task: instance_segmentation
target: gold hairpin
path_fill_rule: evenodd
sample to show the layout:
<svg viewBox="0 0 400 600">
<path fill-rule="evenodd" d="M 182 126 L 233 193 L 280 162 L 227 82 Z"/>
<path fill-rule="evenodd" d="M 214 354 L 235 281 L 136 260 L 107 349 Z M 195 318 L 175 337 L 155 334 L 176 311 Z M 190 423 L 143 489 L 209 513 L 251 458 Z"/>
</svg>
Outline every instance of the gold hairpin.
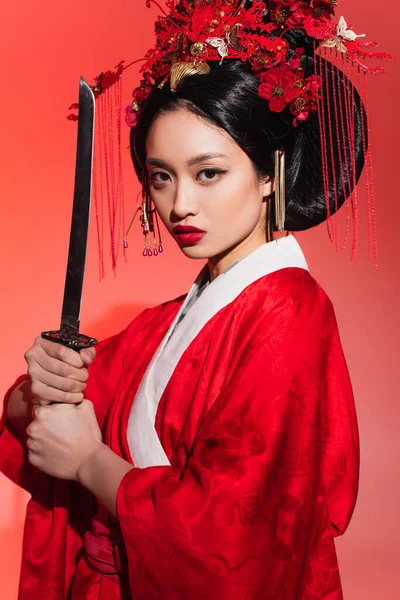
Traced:
<svg viewBox="0 0 400 600">
<path fill-rule="evenodd" d="M 276 150 L 275 153 L 275 220 L 278 231 L 283 231 L 285 222 L 285 154 L 284 150 Z"/>
</svg>

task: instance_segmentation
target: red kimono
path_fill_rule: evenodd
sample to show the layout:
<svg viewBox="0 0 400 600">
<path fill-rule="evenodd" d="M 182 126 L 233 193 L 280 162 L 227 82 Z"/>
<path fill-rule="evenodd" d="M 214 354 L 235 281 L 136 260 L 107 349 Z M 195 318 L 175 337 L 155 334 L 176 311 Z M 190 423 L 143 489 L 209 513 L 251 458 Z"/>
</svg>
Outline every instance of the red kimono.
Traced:
<svg viewBox="0 0 400 600">
<path fill-rule="evenodd" d="M 33 495 L 27 507 L 19 600 L 113 600 L 118 599 L 153 600 L 339 600 L 343 598 L 333 537 L 344 534 L 354 509 L 358 488 L 359 462 L 359 438 L 353 394 L 331 301 L 309 272 L 305 258 L 293 234 L 260 247 L 208 284 L 181 320 L 182 312 L 208 273 L 204 267 L 187 295 L 142 312 L 124 331 L 100 343 L 85 394 L 94 404 L 105 444 L 137 467 L 125 474 L 117 493 L 118 520 L 113 519 L 80 484 L 56 480 L 32 468 L 26 460 L 24 446 L 3 414 L 0 441 L 0 467 L 6 475 Z"/>
</svg>

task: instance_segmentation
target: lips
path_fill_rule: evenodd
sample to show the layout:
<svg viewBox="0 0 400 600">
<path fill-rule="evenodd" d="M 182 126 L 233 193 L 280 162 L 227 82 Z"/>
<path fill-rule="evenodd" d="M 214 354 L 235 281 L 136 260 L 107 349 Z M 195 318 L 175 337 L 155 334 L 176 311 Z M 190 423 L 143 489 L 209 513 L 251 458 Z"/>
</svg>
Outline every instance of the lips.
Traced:
<svg viewBox="0 0 400 600">
<path fill-rule="evenodd" d="M 205 231 L 193 226 L 185 226 L 177 225 L 173 230 L 174 234 L 196 233 L 205 233 Z"/>
<path fill-rule="evenodd" d="M 200 229 L 193 226 L 185 226 L 177 225 L 173 230 L 174 235 L 176 239 L 181 246 L 191 246 L 196 244 L 201 241 L 206 234 L 206 232 Z"/>
</svg>

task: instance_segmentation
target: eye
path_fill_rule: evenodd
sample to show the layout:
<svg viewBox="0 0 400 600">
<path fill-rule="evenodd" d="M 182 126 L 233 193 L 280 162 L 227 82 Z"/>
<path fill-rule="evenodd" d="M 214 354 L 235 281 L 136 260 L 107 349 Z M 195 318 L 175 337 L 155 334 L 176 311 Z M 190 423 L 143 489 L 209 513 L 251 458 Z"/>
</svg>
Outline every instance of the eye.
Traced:
<svg viewBox="0 0 400 600">
<path fill-rule="evenodd" d="M 150 179 L 152 183 L 163 183 L 167 182 L 170 178 L 169 174 L 168 173 L 159 171 L 160 172 L 155 171 L 150 174 Z"/>
<path fill-rule="evenodd" d="M 219 169 L 208 168 L 202 170 L 197 174 L 197 178 L 202 184 L 206 184 L 211 183 L 220 179 L 220 177 L 227 171 Z M 150 182 L 153 184 L 161 184 L 166 183 L 172 179 L 169 174 L 165 172 L 161 171 L 155 171 L 150 174 Z"/>
<path fill-rule="evenodd" d="M 219 169 L 213 169 L 209 168 L 201 171 L 197 174 L 197 178 L 203 183 L 210 183 L 219 179 L 226 171 Z M 203 175 L 203 177 L 199 176 Z"/>
</svg>

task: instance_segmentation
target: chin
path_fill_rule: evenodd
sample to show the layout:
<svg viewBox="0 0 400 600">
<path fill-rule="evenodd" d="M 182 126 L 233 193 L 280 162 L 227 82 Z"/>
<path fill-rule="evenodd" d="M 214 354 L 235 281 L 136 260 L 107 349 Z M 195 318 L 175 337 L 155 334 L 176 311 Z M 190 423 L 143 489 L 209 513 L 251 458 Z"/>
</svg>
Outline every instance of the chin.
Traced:
<svg viewBox="0 0 400 600">
<path fill-rule="evenodd" d="M 202 249 L 200 244 L 195 244 L 197 245 L 189 246 L 179 247 L 182 253 L 189 258 L 196 259 L 207 259 L 210 255 L 203 247 Z"/>
<path fill-rule="evenodd" d="M 200 259 L 207 260 L 211 258 L 219 256 L 231 250 L 235 246 L 228 246 L 224 245 L 217 247 L 213 246 L 209 244 L 208 245 L 200 243 L 190 246 L 179 246 L 182 253 L 189 258 L 194 259 Z"/>
</svg>

